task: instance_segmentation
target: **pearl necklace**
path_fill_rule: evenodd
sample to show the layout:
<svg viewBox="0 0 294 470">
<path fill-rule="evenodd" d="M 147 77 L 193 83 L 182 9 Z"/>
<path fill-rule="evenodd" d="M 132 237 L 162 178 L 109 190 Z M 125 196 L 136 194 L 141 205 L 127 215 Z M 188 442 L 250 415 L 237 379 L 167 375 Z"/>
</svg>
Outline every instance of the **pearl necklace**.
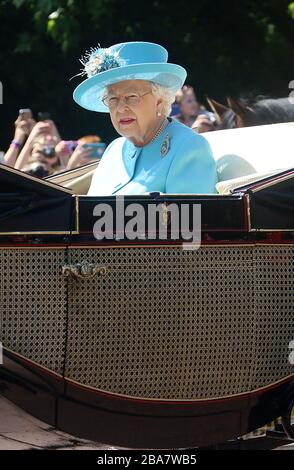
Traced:
<svg viewBox="0 0 294 470">
<path fill-rule="evenodd" d="M 169 122 L 167 118 L 165 118 L 158 129 L 153 137 L 150 141 L 149 144 L 151 143 L 158 137 L 168 124 Z"/>
</svg>

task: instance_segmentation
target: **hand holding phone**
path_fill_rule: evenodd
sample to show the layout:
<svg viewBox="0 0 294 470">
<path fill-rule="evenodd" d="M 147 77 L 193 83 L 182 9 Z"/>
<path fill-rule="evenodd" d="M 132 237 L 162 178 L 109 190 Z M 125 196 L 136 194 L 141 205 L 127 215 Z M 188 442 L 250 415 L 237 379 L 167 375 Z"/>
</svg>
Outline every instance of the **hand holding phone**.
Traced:
<svg viewBox="0 0 294 470">
<path fill-rule="evenodd" d="M 76 168 L 85 164 L 88 163 L 91 158 L 91 149 L 89 148 L 85 148 L 84 145 L 79 143 L 69 159 L 67 164 L 66 169 L 71 169 Z"/>
<path fill-rule="evenodd" d="M 23 144 L 25 140 L 29 135 L 31 131 L 35 124 L 35 122 L 32 116 L 32 112 L 31 109 L 27 108 L 22 108 L 24 109 L 19 109 L 19 114 L 14 124 L 15 124 L 15 131 L 14 140 L 20 143 L 21 144 Z"/>
<path fill-rule="evenodd" d="M 98 142 L 100 143 L 93 143 L 83 144 L 83 147 L 86 149 L 91 149 L 90 158 L 97 159 L 101 158 L 105 150 L 106 146 L 106 144 L 104 143 Z"/>
<path fill-rule="evenodd" d="M 19 120 L 23 120 L 28 121 L 26 120 L 32 119 L 33 115 L 32 114 L 32 110 L 28 108 L 22 108 L 24 109 L 19 109 L 19 114 L 18 118 Z"/>
</svg>

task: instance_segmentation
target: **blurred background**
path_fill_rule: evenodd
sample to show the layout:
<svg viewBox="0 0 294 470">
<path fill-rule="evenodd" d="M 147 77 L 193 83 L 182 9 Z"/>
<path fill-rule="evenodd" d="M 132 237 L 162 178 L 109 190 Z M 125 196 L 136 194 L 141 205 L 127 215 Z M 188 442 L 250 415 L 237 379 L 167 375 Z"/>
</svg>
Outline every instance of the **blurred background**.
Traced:
<svg viewBox="0 0 294 470">
<path fill-rule="evenodd" d="M 213 2 L 205 0 L 186 0 L 182 2 L 170 0 L 152 0 L 141 2 L 134 0 L 0 0 L 0 77 L 3 87 L 3 103 L 0 107 L 1 124 L 0 149 L 6 149 L 13 138 L 13 124 L 18 115 L 19 108 L 30 108 L 36 116 L 39 111 L 48 112 L 56 124 L 63 139 L 76 139 L 83 135 L 93 134 L 101 136 L 104 142 L 110 142 L 115 135 L 107 114 L 100 114 L 84 110 L 73 102 L 72 91 L 82 81 L 81 77 L 70 78 L 81 71 L 79 59 L 89 48 L 97 46 L 106 47 L 119 42 L 139 40 L 156 42 L 166 47 L 169 52 L 169 61 L 183 65 L 188 71 L 187 83 L 195 88 L 198 99 L 206 105 L 205 95 L 225 103 L 225 96 L 267 95 L 273 97 L 285 97 L 289 95 L 289 83 L 294 77 L 294 3 L 287 0 L 218 0 Z"/>
</svg>

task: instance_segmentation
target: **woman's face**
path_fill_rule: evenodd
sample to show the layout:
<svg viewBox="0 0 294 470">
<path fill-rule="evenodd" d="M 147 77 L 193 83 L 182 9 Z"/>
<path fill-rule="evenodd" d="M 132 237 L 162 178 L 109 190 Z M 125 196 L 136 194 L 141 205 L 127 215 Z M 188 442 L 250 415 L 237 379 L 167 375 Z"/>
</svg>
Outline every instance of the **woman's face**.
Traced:
<svg viewBox="0 0 294 470">
<path fill-rule="evenodd" d="M 127 80 L 112 85 L 107 88 L 107 93 L 110 115 L 112 123 L 117 132 L 135 143 L 135 145 L 145 145 L 153 136 L 164 116 L 158 117 L 157 113 L 162 111 L 162 100 L 157 98 L 153 95 L 150 82 L 143 80 Z M 136 102 L 137 96 L 141 97 Z"/>
<path fill-rule="evenodd" d="M 191 117 L 196 115 L 199 109 L 199 105 L 196 99 L 195 95 L 193 91 L 189 91 L 183 95 L 180 106 L 180 110 L 182 115 L 186 116 Z"/>
</svg>

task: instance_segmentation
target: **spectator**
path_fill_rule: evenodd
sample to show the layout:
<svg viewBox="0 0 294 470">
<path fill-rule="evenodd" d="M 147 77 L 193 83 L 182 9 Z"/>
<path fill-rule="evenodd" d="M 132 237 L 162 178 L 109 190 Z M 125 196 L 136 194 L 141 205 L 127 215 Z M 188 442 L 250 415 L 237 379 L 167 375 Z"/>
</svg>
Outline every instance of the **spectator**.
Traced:
<svg viewBox="0 0 294 470">
<path fill-rule="evenodd" d="M 83 148 L 84 144 L 97 143 L 101 143 L 101 138 L 96 135 L 89 135 L 81 138 L 76 141 L 67 141 L 61 140 L 55 146 L 53 141 L 51 145 L 47 142 L 46 147 L 43 143 L 37 142 L 33 145 L 29 164 L 22 168 L 22 170 L 39 177 L 44 177 L 65 169 L 66 170 L 73 169 L 93 161 L 92 152 L 92 148 Z"/>
<path fill-rule="evenodd" d="M 15 163 L 15 168 L 35 174 L 52 174 L 59 167 L 61 167 L 59 159 L 55 152 L 55 147 L 61 139 L 60 135 L 55 124 L 52 120 L 44 120 L 35 124 L 30 133 Z"/>
<path fill-rule="evenodd" d="M 15 128 L 14 137 L 11 143 L 9 148 L 4 155 L 3 160 L 5 164 L 10 166 L 14 166 L 17 159 L 19 155 L 20 151 L 24 144 L 27 138 L 35 124 L 35 119 L 22 120 L 19 115 L 14 124 Z"/>
<path fill-rule="evenodd" d="M 101 138 L 97 135 L 90 135 L 84 136 L 77 140 L 65 141 L 61 139 L 59 132 L 53 120 L 47 119 L 37 122 L 33 119 L 22 120 L 19 116 L 15 122 L 15 129 L 14 138 L 9 148 L 3 158 L 3 163 L 21 170 L 28 173 L 42 178 L 65 169 L 66 170 L 75 168 L 85 164 L 97 157 L 92 155 L 94 149 L 88 148 L 84 148 L 84 144 L 101 143 Z M 101 153 L 103 153 L 103 144 L 101 144 Z"/>
<path fill-rule="evenodd" d="M 201 133 L 207 132 L 215 130 L 215 123 L 216 121 L 214 116 L 213 113 L 209 112 L 200 112 L 197 117 L 195 121 L 192 125 L 192 129 L 196 131 L 196 132 L 200 134 Z"/>
<path fill-rule="evenodd" d="M 185 85 L 176 95 L 175 103 L 174 104 L 175 109 L 178 104 L 179 109 L 179 113 L 174 116 L 175 119 L 181 122 L 189 127 L 191 127 L 195 120 L 200 110 L 200 106 L 197 100 L 193 87 Z"/>
<path fill-rule="evenodd" d="M 89 135 L 80 138 L 77 142 L 77 146 L 67 163 L 66 169 L 72 169 L 93 161 L 93 159 L 91 156 L 92 151 L 89 147 L 87 149 L 83 147 L 84 144 L 99 143 L 101 142 L 101 138 L 96 135 Z"/>
<path fill-rule="evenodd" d="M 32 146 L 31 154 L 30 154 L 28 163 L 19 169 L 21 170 L 38 177 L 44 177 L 52 174 L 55 172 L 60 170 L 61 168 L 59 157 L 55 150 L 55 145 L 54 141 L 45 143 L 41 141 L 36 141 Z"/>
</svg>

